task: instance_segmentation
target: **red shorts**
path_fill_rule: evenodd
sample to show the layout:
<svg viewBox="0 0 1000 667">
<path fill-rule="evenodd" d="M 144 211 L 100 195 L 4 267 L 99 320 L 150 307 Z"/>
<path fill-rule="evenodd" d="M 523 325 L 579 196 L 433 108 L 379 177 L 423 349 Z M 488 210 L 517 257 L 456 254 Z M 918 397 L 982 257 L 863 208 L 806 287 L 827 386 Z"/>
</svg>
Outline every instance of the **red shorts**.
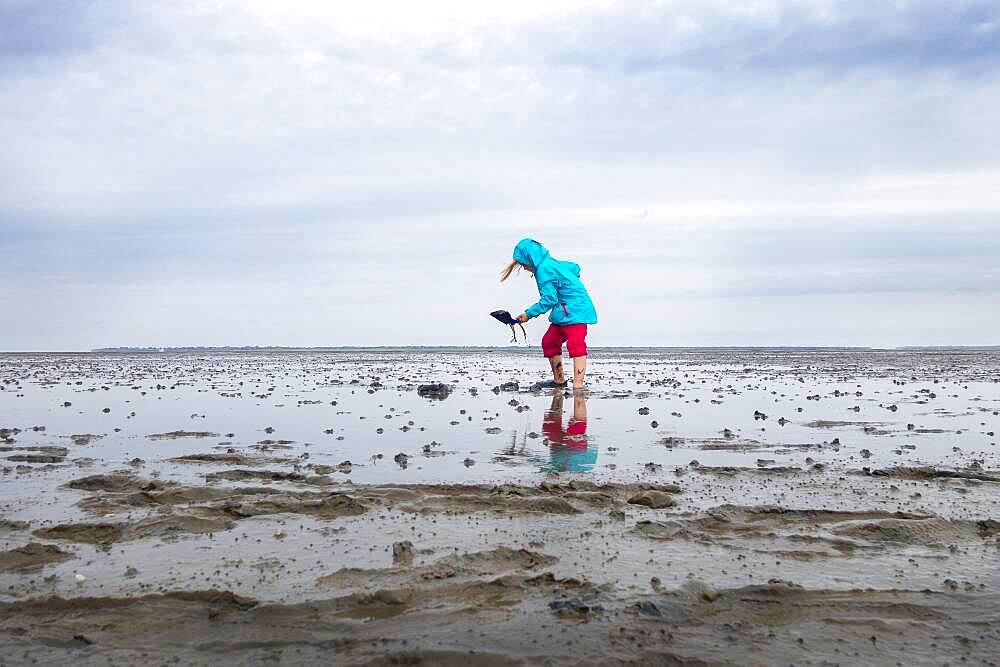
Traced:
<svg viewBox="0 0 1000 667">
<path fill-rule="evenodd" d="M 587 324 L 577 324 L 559 325 L 551 324 L 541 341 L 543 353 L 546 358 L 561 355 L 564 341 L 571 357 L 587 356 L 587 349 L 585 339 L 587 332 Z"/>
</svg>

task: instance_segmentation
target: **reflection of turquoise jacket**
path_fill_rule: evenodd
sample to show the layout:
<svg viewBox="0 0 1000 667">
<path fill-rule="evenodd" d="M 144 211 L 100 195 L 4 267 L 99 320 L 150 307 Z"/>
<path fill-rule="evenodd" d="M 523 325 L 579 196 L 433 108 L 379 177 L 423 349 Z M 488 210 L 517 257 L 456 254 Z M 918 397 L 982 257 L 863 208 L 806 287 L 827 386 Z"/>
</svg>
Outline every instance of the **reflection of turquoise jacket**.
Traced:
<svg viewBox="0 0 1000 667">
<path fill-rule="evenodd" d="M 580 280 L 580 267 L 577 263 L 555 260 L 539 242 L 527 238 L 520 241 L 516 246 L 513 253 L 513 259 L 529 267 L 534 271 L 536 282 L 540 295 L 539 301 L 524 311 L 533 318 L 551 310 L 550 321 L 556 325 L 579 324 L 597 324 L 597 315 L 593 304 L 584 286 Z"/>
<path fill-rule="evenodd" d="M 596 463 L 598 455 L 597 447 L 594 443 L 584 447 L 574 447 L 562 445 L 550 445 L 550 457 L 549 464 L 545 469 L 562 472 L 587 472 L 592 471 Z"/>
</svg>

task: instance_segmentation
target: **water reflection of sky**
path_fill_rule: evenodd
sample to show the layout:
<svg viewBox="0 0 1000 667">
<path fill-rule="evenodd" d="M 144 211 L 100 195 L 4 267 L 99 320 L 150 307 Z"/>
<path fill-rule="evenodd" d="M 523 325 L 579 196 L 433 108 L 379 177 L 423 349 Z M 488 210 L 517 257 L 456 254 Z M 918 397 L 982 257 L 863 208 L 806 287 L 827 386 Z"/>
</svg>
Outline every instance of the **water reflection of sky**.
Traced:
<svg viewBox="0 0 1000 667">
<path fill-rule="evenodd" d="M 554 471 L 634 479 L 648 462 L 664 466 L 711 465 L 808 465 L 813 462 L 850 468 L 893 465 L 966 465 L 974 459 L 987 468 L 999 468 L 995 433 L 1000 432 L 1000 351 L 953 357 L 923 353 L 843 353 L 643 350 L 596 352 L 592 357 L 587 398 L 527 392 L 492 392 L 492 388 L 513 377 L 527 385 L 546 376 L 546 361 L 536 354 L 513 351 L 190 354 L 182 355 L 0 355 L 0 427 L 19 427 L 16 446 L 57 445 L 70 448 L 68 462 L 87 463 L 92 472 L 120 468 L 136 457 L 146 461 L 141 472 L 184 481 L 203 477 L 212 467 L 170 463 L 170 457 L 232 448 L 263 456 L 294 458 L 303 467 L 352 461 L 354 482 L 535 481 Z M 443 402 L 418 397 L 415 385 L 434 381 L 452 383 L 456 389 Z M 210 437 L 150 440 L 147 435 L 179 430 L 213 433 Z M 84 446 L 74 445 L 68 435 L 89 433 L 103 436 Z M 411 457 L 405 470 L 393 462 L 397 452 Z M 287 449 L 272 448 L 266 441 L 288 440 Z"/>
</svg>

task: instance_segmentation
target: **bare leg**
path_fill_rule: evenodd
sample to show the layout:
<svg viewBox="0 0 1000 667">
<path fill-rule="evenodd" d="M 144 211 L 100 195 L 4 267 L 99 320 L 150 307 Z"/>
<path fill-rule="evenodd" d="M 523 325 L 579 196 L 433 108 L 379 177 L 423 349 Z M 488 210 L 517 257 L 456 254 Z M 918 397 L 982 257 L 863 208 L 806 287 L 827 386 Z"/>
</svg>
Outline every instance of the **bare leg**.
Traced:
<svg viewBox="0 0 1000 667">
<path fill-rule="evenodd" d="M 573 357 L 574 376 L 573 387 L 576 388 L 583 388 L 587 364 L 587 356 Z"/>
<path fill-rule="evenodd" d="M 563 368 L 563 364 L 562 355 L 556 355 L 549 358 L 549 359 L 553 374 L 553 378 L 556 383 L 561 384 L 565 383 L 565 376 Z"/>
</svg>

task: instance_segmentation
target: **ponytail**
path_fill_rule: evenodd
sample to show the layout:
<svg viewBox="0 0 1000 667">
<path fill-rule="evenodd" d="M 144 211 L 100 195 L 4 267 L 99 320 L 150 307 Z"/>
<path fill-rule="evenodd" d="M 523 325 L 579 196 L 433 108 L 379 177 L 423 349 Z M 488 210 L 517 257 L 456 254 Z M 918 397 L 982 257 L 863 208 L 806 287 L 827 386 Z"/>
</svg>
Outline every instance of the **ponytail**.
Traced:
<svg viewBox="0 0 1000 667">
<path fill-rule="evenodd" d="M 500 282 L 506 281 L 511 275 L 514 271 L 521 268 L 521 264 L 515 260 L 509 263 L 501 272 L 500 277 Z"/>
</svg>

